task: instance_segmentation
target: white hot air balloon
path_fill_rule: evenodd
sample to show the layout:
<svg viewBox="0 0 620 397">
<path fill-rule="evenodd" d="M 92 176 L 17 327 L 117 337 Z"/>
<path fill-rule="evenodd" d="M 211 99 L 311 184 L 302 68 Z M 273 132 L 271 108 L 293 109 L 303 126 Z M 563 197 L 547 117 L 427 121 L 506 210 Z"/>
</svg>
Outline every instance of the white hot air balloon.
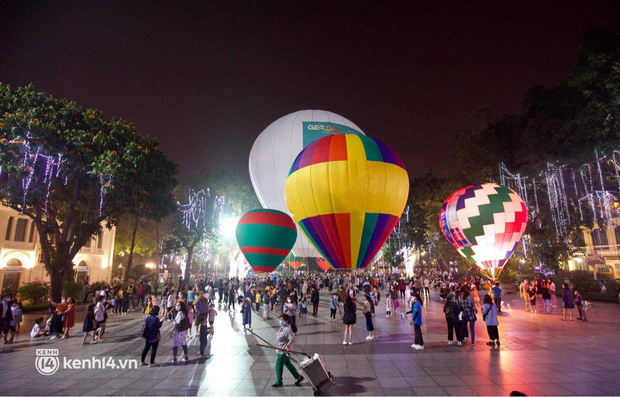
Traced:
<svg viewBox="0 0 620 397">
<path fill-rule="evenodd" d="M 354 123 L 339 115 L 328 111 L 318 110 L 301 110 L 282 117 L 270 124 L 257 138 L 252 147 L 249 158 L 249 170 L 251 182 L 261 204 L 265 208 L 281 210 L 291 215 L 286 203 L 285 192 L 286 181 L 291 165 L 302 149 L 312 142 L 327 135 L 352 133 L 363 134 L 362 130 Z M 299 229 L 297 240 L 292 250 L 295 255 L 301 257 L 321 257 L 319 253 Z"/>
</svg>

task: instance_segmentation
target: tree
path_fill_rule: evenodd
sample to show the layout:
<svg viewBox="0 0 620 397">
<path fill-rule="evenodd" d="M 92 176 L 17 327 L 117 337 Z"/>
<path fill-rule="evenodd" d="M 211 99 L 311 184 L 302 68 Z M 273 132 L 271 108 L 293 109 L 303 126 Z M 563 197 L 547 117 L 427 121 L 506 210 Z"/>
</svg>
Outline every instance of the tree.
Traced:
<svg viewBox="0 0 620 397">
<path fill-rule="evenodd" d="M 161 152 L 156 152 L 145 161 L 135 165 L 135 173 L 140 176 L 134 185 L 130 185 L 126 199 L 129 204 L 127 208 L 127 215 L 132 218 L 132 228 L 127 263 L 123 270 L 123 279 L 127 282 L 133 262 L 134 252 L 136 245 L 136 238 L 141 219 L 159 222 L 162 218 L 167 216 L 175 210 L 175 202 L 173 198 L 173 190 L 177 184 L 175 177 L 177 172 L 176 166 L 167 161 Z"/>
<path fill-rule="evenodd" d="M 143 170 L 139 165 L 156 163 L 170 171 L 164 174 L 164 186 L 172 186 L 177 167 L 165 159 L 156 140 L 138 135 L 133 125 L 121 119 L 105 119 L 100 111 L 84 109 L 73 102 L 35 91 L 32 85 L 13 90 L 7 85 L 0 84 L 0 164 L 2 170 L 0 180 L 0 203 L 33 219 L 38 232 L 43 263 L 50 276 L 52 298 L 57 301 L 61 298 L 64 281 L 73 279 L 73 258 L 91 237 L 100 231 L 103 223 L 110 227 L 116 224 L 120 216 L 126 212 L 127 200 L 135 186 L 142 186 L 142 180 L 157 177 L 138 172 L 141 168 L 145 173 L 160 172 L 161 168 Z M 145 190 L 150 195 L 155 191 Z"/>
<path fill-rule="evenodd" d="M 208 189 L 196 191 L 191 188 L 188 193 L 188 198 L 186 203 L 179 203 L 179 209 L 174 215 L 171 233 L 165 238 L 163 243 L 162 252 L 169 254 L 178 254 L 185 250 L 186 260 L 184 275 L 184 281 L 189 282 L 191 270 L 191 264 L 197 249 L 201 248 L 208 249 L 208 243 L 217 241 L 219 230 L 219 211 L 221 199 L 217 196 L 212 196 Z M 203 248 L 206 243 L 207 248 Z"/>
</svg>

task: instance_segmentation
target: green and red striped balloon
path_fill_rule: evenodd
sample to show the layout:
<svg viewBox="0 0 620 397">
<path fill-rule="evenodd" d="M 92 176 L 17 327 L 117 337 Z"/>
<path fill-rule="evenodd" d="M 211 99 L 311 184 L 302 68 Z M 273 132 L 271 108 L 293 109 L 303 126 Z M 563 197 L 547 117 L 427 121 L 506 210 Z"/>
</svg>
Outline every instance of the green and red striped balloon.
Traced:
<svg viewBox="0 0 620 397">
<path fill-rule="evenodd" d="M 281 211 L 269 209 L 259 209 L 250 211 L 242 216 L 236 228 L 237 241 L 243 254 L 255 272 L 272 272 L 278 267 L 290 252 L 297 238 L 297 228 L 290 216 Z"/>
</svg>

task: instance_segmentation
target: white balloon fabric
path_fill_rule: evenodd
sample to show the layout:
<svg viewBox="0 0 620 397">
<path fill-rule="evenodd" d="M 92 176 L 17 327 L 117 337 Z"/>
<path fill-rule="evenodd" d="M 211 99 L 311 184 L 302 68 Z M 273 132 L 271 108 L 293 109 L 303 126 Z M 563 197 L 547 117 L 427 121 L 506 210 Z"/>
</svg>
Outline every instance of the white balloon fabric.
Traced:
<svg viewBox="0 0 620 397">
<path fill-rule="evenodd" d="M 298 154 L 310 143 L 328 135 L 353 133 L 360 135 L 365 135 L 358 126 L 349 120 L 337 114 L 328 111 L 318 110 L 301 110 L 282 117 L 272 123 L 258 136 L 251 150 L 249 158 L 249 171 L 252 184 L 261 205 L 265 208 L 281 210 L 292 216 L 286 203 L 285 192 L 286 181 L 291 167 Z M 321 257 L 320 253 L 316 250 L 299 229 L 297 240 L 292 250 L 295 256 L 304 257 Z"/>
</svg>

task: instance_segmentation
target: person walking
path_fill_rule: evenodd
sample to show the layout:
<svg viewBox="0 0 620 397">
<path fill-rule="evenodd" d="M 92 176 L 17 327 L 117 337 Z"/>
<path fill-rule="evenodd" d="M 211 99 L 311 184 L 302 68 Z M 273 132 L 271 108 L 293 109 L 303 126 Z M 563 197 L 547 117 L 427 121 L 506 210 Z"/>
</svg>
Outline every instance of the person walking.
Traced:
<svg viewBox="0 0 620 397">
<path fill-rule="evenodd" d="M 277 358 L 275 366 L 276 376 L 276 382 L 270 386 L 274 388 L 278 388 L 283 386 L 283 370 L 285 366 L 288 369 L 295 379 L 295 386 L 299 386 L 303 382 L 303 377 L 298 372 L 292 363 L 288 354 L 292 345 L 295 340 L 295 336 L 290 326 L 290 317 L 285 313 L 280 315 L 279 321 L 280 327 L 276 334 Z"/>
<path fill-rule="evenodd" d="M 457 343 L 458 341 L 458 346 L 462 346 L 462 335 L 461 328 L 459 322 L 459 316 L 461 312 L 459 305 L 453 301 L 455 295 L 451 292 L 447 294 L 446 299 L 447 300 L 444 306 L 443 311 L 444 312 L 448 330 L 448 345 L 452 346 L 453 342 L 453 333 L 456 333 Z"/>
<path fill-rule="evenodd" d="M 151 351 L 149 368 L 155 367 L 159 366 L 155 361 L 158 347 L 161 336 L 160 331 L 162 324 L 162 320 L 159 316 L 160 309 L 159 306 L 154 306 L 150 311 L 148 316 L 145 320 L 144 330 L 142 335 L 144 339 L 145 343 L 141 356 L 141 366 L 147 366 L 145 360 L 149 350 Z"/>
<path fill-rule="evenodd" d="M 298 310 L 298 306 L 293 299 L 293 297 L 289 295 L 286 299 L 286 302 L 283 308 L 283 312 L 287 314 L 290 327 L 293 333 L 293 334 L 297 335 L 296 316 Z"/>
<path fill-rule="evenodd" d="M 486 325 L 490 340 L 486 345 L 500 347 L 499 333 L 498 330 L 499 321 L 498 323 L 498 310 L 496 305 L 488 294 L 484 298 L 484 303 L 482 312 L 484 321 Z"/>
<path fill-rule="evenodd" d="M 497 307 L 498 313 L 501 313 L 502 299 L 503 292 L 502 291 L 499 281 L 495 281 L 495 286 L 491 288 L 491 292 L 493 293 L 493 300 L 495 304 Z"/>
<path fill-rule="evenodd" d="M 566 321 L 566 311 L 568 310 L 570 314 L 570 321 L 573 321 L 573 310 L 575 306 L 573 296 L 567 283 L 563 283 L 563 305 L 562 314 L 563 316 L 562 321 Z"/>
<path fill-rule="evenodd" d="M 344 307 L 343 322 L 345 325 L 345 330 L 343 342 L 343 345 L 352 345 L 352 327 L 356 322 L 356 307 L 351 296 L 347 295 L 345 299 Z"/>
</svg>

